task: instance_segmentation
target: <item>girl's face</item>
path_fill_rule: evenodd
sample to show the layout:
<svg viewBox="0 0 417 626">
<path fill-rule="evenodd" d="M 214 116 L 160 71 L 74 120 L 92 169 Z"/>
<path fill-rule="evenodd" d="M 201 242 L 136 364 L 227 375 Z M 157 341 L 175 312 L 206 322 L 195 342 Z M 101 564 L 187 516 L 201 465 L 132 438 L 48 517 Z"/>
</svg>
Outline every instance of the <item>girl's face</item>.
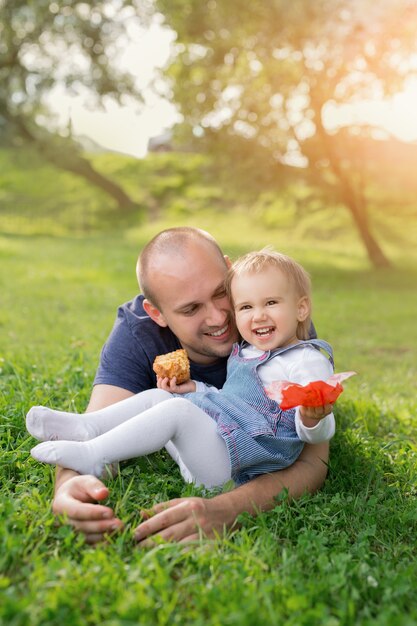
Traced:
<svg viewBox="0 0 417 626">
<path fill-rule="evenodd" d="M 311 311 L 308 297 L 300 297 L 296 295 L 294 287 L 286 276 L 279 268 L 272 266 L 266 268 L 261 271 L 242 274 L 232 279 L 231 290 L 237 327 L 242 337 L 249 343 L 261 350 L 266 351 L 296 343 L 298 339 L 296 334 L 298 322 L 306 319 Z"/>
</svg>

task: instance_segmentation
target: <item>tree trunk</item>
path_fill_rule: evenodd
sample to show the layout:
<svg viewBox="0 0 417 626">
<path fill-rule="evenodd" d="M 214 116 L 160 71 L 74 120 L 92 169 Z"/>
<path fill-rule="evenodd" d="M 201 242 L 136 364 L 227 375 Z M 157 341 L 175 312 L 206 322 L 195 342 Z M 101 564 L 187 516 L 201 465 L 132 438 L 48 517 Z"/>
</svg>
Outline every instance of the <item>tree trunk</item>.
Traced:
<svg viewBox="0 0 417 626">
<path fill-rule="evenodd" d="M 66 171 L 69 171 L 87 180 L 87 182 L 96 186 L 116 200 L 118 207 L 125 212 L 128 212 L 136 206 L 135 203 L 118 184 L 109 179 L 95 170 L 88 160 L 82 157 L 75 149 L 74 145 L 69 141 L 62 140 L 62 144 L 55 144 L 52 140 L 48 140 L 47 135 L 44 133 L 42 137 L 38 137 L 30 130 L 22 117 L 4 114 L 7 119 L 16 125 L 22 138 L 27 142 L 33 145 L 42 155 L 47 160 L 55 166 Z"/>
<path fill-rule="evenodd" d="M 119 209 L 125 211 L 129 211 L 134 208 L 135 204 L 133 200 L 126 194 L 122 188 L 111 180 L 101 174 L 96 170 L 92 166 L 87 160 L 79 155 L 71 154 L 69 158 L 65 155 L 57 155 L 55 151 L 49 152 L 48 147 L 43 145 L 41 149 L 46 159 L 59 168 L 73 173 L 84 178 L 90 183 L 100 188 L 106 193 L 116 200 Z"/>
<path fill-rule="evenodd" d="M 366 209 L 356 200 L 348 182 L 346 181 L 341 181 L 342 192 L 342 196 L 345 204 L 349 210 L 352 216 L 368 255 L 368 257 L 375 268 L 384 268 L 391 267 L 391 264 L 371 232 L 369 226 L 366 213 Z"/>
<path fill-rule="evenodd" d="M 355 193 L 354 189 L 348 178 L 340 165 L 339 159 L 332 146 L 321 119 L 321 107 L 318 107 L 316 102 L 314 107 L 316 115 L 315 121 L 317 130 L 323 142 L 333 172 L 339 182 L 341 195 L 342 200 L 350 212 L 368 255 L 368 257 L 373 266 L 378 269 L 390 267 L 392 266 L 385 254 L 370 230 L 363 193 L 359 198 Z"/>
<path fill-rule="evenodd" d="M 337 159 L 330 149 L 328 152 L 331 166 L 335 175 L 339 180 L 341 195 L 342 199 L 352 216 L 368 255 L 369 259 L 375 268 L 384 268 L 391 267 L 391 264 L 371 232 L 369 226 L 364 198 L 357 198 L 354 190 L 347 177 L 341 168 Z"/>
</svg>

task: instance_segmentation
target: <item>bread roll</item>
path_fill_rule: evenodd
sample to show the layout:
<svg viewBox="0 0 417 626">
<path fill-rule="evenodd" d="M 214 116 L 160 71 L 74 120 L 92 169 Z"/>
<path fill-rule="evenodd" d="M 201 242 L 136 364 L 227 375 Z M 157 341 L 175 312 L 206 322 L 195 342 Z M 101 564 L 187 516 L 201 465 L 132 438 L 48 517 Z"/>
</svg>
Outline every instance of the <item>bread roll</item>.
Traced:
<svg viewBox="0 0 417 626">
<path fill-rule="evenodd" d="M 167 377 L 171 380 L 175 376 L 177 384 L 181 384 L 189 380 L 190 376 L 190 365 L 187 353 L 183 348 L 175 351 L 162 355 L 156 357 L 153 364 L 153 369 L 157 376 L 163 378 Z"/>
</svg>

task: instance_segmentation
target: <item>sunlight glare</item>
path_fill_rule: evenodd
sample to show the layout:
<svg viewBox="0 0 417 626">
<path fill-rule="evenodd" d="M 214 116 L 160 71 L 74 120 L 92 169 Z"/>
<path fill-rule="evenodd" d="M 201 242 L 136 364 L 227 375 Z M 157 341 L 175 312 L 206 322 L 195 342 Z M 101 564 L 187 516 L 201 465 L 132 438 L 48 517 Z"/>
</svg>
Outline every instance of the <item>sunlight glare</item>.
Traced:
<svg viewBox="0 0 417 626">
<path fill-rule="evenodd" d="M 408 142 L 417 140 L 417 79 L 410 79 L 406 84 L 404 90 L 395 94 L 390 98 L 385 99 L 379 98 L 340 105 L 330 102 L 324 107 L 323 116 L 325 127 L 331 130 L 353 124 L 360 126 L 365 124 L 386 131 L 398 139 Z"/>
</svg>

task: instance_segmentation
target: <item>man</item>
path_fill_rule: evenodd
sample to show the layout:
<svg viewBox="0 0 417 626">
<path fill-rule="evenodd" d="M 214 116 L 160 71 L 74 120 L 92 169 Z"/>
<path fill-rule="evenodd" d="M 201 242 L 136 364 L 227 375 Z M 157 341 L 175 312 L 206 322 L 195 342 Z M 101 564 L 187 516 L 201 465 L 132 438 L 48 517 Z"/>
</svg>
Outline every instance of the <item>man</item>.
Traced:
<svg viewBox="0 0 417 626">
<path fill-rule="evenodd" d="M 115 326 L 103 350 L 88 410 L 100 409 L 156 385 L 152 364 L 155 356 L 182 347 L 186 349 L 191 361 L 191 378 L 221 387 L 226 377 L 226 362 L 233 343 L 238 340 L 230 305 L 223 285 L 229 262 L 209 233 L 193 228 L 174 228 L 159 233 L 142 251 L 137 268 L 138 279 L 143 295 L 120 308 Z M 198 538 L 200 532 L 210 537 L 232 526 L 241 512 L 257 513 L 275 506 L 275 497 L 286 487 L 291 497 L 298 497 L 306 491 L 313 492 L 321 486 L 325 478 L 329 444 L 306 445 L 299 459 L 290 468 L 261 476 L 230 492 L 210 498 L 182 498 L 155 505 L 145 521 L 135 530 L 135 538 L 142 545 L 150 544 L 155 533 L 167 540 L 185 541 Z M 69 523 L 92 543 L 102 540 L 105 534 L 122 528 L 122 521 L 114 517 L 112 509 L 97 503 L 107 498 L 109 491 L 100 480 L 92 476 L 81 476 L 71 470 L 58 468 L 53 507 L 54 514 L 66 514 Z"/>
</svg>

